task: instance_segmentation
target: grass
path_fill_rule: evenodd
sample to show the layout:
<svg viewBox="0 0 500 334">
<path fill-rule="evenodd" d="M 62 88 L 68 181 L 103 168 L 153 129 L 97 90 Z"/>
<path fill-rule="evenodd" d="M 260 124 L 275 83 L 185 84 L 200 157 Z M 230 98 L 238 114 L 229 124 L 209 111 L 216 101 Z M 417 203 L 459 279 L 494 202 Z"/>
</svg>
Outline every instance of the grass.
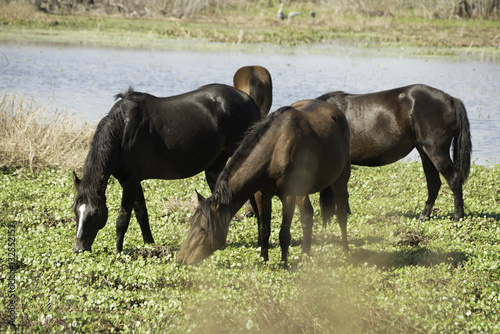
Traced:
<svg viewBox="0 0 500 334">
<path fill-rule="evenodd" d="M 142 181 L 156 245 L 144 247 L 138 225 L 133 218 L 125 238 L 124 253 L 114 255 L 115 226 L 122 190 L 115 179 L 110 179 L 107 194 L 110 215 L 108 223 L 98 234 L 92 253 L 72 254 L 76 224 L 71 209 L 74 193 L 71 177 L 72 164 L 81 163 L 86 149 L 90 135 L 67 143 L 72 149 L 61 150 L 59 159 L 49 160 L 38 152 L 51 151 L 58 154 L 60 138 L 74 138 L 74 128 L 65 128 L 69 117 L 61 115 L 57 122 L 45 118 L 45 109 L 12 97 L 4 97 L 2 105 L 2 132 L 9 128 L 14 142 L 33 136 L 39 144 L 31 154 L 40 158 L 29 161 L 27 152 L 14 159 L 4 160 L 0 175 L 0 234 L 9 237 L 0 239 L 0 282 L 0 331 L 13 332 L 14 328 L 8 324 L 10 302 L 15 307 L 16 325 L 20 332 L 49 333 L 53 332 L 196 333 L 341 333 L 362 332 L 385 333 L 499 332 L 500 308 L 500 191 L 496 185 L 500 175 L 500 165 L 488 167 L 473 165 L 470 177 L 464 188 L 466 217 L 458 222 L 452 221 L 453 203 L 451 192 L 446 185 L 441 189 L 432 217 L 416 230 L 418 215 L 426 199 L 425 180 L 420 162 L 398 163 L 383 167 L 354 167 L 349 185 L 351 210 L 348 226 L 349 253 L 342 252 L 338 224 L 332 223 L 325 230 L 320 224 L 318 196 L 312 197 L 316 220 L 311 257 L 301 254 L 302 235 L 297 214 L 293 224 L 289 271 L 282 268 L 278 238 L 278 227 L 281 217 L 279 201 L 274 201 L 273 226 L 269 264 L 259 258 L 255 220 L 244 216 L 242 211 L 233 219 L 226 247 L 197 266 L 178 266 L 174 259 L 189 228 L 189 220 L 194 208 L 194 189 L 208 195 L 209 191 L 202 174 L 189 179 L 169 181 L 149 180 Z M 15 125 L 17 120 L 30 125 L 24 128 Z M 13 295 L 10 289 L 13 279 L 16 283 Z M 50 131 L 39 131 L 39 126 Z"/>
<path fill-rule="evenodd" d="M 274 202 L 272 246 L 268 265 L 259 259 L 255 221 L 239 213 L 232 223 L 226 247 L 198 266 L 189 267 L 176 265 L 174 258 L 188 230 L 195 188 L 207 194 L 208 190 L 202 175 L 186 180 L 167 181 L 151 180 L 143 182 L 157 246 L 143 246 L 140 231 L 134 219 L 126 235 L 123 255 L 113 255 L 114 228 L 121 192 L 119 184 L 112 178 L 107 191 L 110 220 L 95 240 L 93 253 L 72 254 L 76 226 L 71 209 L 73 192 L 69 169 L 47 168 L 35 173 L 4 171 L 0 177 L 1 233 L 6 236 L 9 226 L 15 226 L 17 268 L 15 272 L 17 325 L 24 332 L 134 332 L 210 333 L 257 332 L 271 333 L 398 332 L 418 333 L 499 331 L 500 289 L 499 246 L 500 192 L 494 185 L 500 174 L 500 167 L 474 166 L 464 192 L 468 217 L 458 222 L 451 221 L 452 200 L 449 188 L 443 187 L 431 220 L 421 224 L 419 245 L 409 246 L 406 236 L 415 231 L 419 211 L 425 200 L 424 177 L 419 163 L 397 163 L 381 168 L 354 168 L 350 187 L 352 214 L 349 218 L 348 230 L 350 253 L 344 254 L 341 249 L 339 228 L 335 223 L 322 229 L 319 217 L 314 231 L 312 254 L 309 258 L 301 254 L 301 231 L 296 217 L 292 228 L 293 246 L 290 250 L 291 270 L 284 271 L 279 260 L 278 225 L 281 217 L 278 202 Z M 0 288 L 2 326 L 5 331 L 12 327 L 6 327 L 8 291 L 7 252 L 1 252 Z M 318 199 L 314 195 L 313 202 L 318 217 Z M 2 237 L 0 247 L 7 249 L 6 239 Z"/>
</svg>

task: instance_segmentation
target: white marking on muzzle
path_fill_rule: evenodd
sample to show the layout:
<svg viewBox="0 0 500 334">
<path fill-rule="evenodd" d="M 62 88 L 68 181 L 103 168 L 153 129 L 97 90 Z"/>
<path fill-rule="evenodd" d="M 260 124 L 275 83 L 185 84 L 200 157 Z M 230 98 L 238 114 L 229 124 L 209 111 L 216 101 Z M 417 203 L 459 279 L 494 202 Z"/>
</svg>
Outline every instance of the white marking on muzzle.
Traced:
<svg viewBox="0 0 500 334">
<path fill-rule="evenodd" d="M 79 213 L 80 211 L 78 226 L 77 234 L 77 238 L 81 238 L 83 233 L 83 221 L 84 213 L 86 209 L 86 204 L 82 204 L 78 209 Z"/>
</svg>

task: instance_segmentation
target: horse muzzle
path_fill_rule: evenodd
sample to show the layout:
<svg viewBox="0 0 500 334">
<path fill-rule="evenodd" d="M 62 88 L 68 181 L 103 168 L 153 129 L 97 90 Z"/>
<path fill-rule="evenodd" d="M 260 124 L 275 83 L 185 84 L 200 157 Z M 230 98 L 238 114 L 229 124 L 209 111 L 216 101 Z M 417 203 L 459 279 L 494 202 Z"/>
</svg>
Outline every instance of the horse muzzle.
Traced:
<svg viewBox="0 0 500 334">
<path fill-rule="evenodd" d="M 86 251 L 92 252 L 91 251 L 91 245 L 86 245 L 85 242 L 77 240 L 75 243 L 73 251 L 76 255 L 76 253 L 80 253 Z"/>
</svg>

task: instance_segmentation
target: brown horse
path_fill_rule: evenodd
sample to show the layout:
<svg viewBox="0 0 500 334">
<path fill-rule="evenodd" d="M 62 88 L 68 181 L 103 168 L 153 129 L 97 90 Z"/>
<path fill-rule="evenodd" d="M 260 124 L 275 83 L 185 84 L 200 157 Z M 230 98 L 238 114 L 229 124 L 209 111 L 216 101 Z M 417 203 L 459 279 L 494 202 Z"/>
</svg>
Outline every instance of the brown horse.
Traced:
<svg viewBox="0 0 500 334">
<path fill-rule="evenodd" d="M 412 85 L 404 87 L 368 94 L 353 95 L 342 92 L 331 92 L 317 98 L 326 101 L 338 107 L 344 112 L 349 123 L 351 138 L 351 164 L 367 166 L 381 166 L 395 162 L 403 158 L 416 148 L 420 155 L 427 182 L 428 198 L 419 220 L 424 221 L 430 214 L 441 186 L 440 173 L 444 176 L 453 193 L 454 199 L 454 220 L 464 217 L 462 186 L 469 174 L 471 153 L 472 149 L 468 117 L 464 105 L 460 100 L 432 87 L 421 85 Z M 453 142 L 453 161 L 450 157 L 450 148 Z"/>
<path fill-rule="evenodd" d="M 257 201 L 259 225 L 259 240 L 261 240 L 261 256 L 267 262 L 273 196 L 278 196 L 283 204 L 283 218 L 279 235 L 283 261 L 286 268 L 288 249 L 291 241 L 290 226 L 297 197 L 321 191 L 331 187 L 335 195 L 337 219 L 341 228 L 343 249 L 348 251 L 347 234 L 348 181 L 350 176 L 349 130 L 346 118 L 340 110 L 332 105 L 318 100 L 305 100 L 294 103 L 291 107 L 283 107 L 252 127 L 235 153 L 220 175 L 212 195 L 201 202 L 192 218 L 190 231 L 177 256 L 177 262 L 188 264 L 197 263 L 224 246 L 229 228 L 230 220 L 250 196 L 258 192 Z M 312 209 L 309 205 L 305 218 L 302 223 L 304 234 L 303 250 L 307 252 L 310 248 L 312 227 Z"/>
<path fill-rule="evenodd" d="M 243 91 L 249 95 L 256 103 L 260 109 L 262 118 L 267 117 L 272 104 L 272 81 L 271 76 L 267 69 L 261 66 L 256 65 L 254 66 L 246 66 L 237 70 L 233 78 L 233 86 L 238 89 Z M 246 202 L 246 217 L 252 217 L 255 213 L 250 200 Z"/>
<path fill-rule="evenodd" d="M 271 107 L 273 98 L 272 93 L 272 81 L 271 76 L 267 69 L 261 66 L 246 66 L 237 70 L 233 78 L 233 86 L 238 89 L 248 94 L 256 103 L 260 109 L 262 117 L 266 117 Z"/>
</svg>

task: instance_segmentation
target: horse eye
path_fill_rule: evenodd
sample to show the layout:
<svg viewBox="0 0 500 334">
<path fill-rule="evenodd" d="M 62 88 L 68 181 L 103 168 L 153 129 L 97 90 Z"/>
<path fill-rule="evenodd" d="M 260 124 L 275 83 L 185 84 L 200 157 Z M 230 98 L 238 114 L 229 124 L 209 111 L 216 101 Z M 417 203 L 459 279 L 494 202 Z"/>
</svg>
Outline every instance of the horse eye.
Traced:
<svg viewBox="0 0 500 334">
<path fill-rule="evenodd" d="M 201 224 L 200 227 L 200 233 L 204 235 L 207 235 L 208 231 L 208 227 L 206 223 L 205 222 Z"/>
</svg>

